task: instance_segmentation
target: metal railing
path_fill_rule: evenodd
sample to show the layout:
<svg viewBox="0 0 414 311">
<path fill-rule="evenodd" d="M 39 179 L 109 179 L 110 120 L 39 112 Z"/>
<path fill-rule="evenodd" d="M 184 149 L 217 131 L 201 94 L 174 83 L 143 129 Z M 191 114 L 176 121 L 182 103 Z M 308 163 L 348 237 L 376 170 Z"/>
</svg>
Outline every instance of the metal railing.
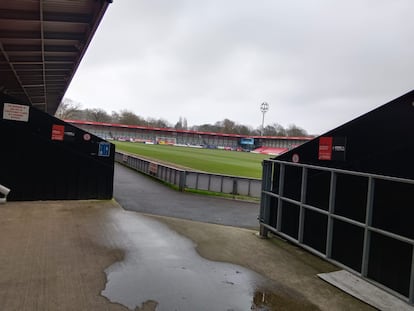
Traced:
<svg viewBox="0 0 414 311">
<path fill-rule="evenodd" d="M 260 198 L 261 192 L 261 186 L 262 180 L 242 177 L 207 173 L 180 169 L 133 155 L 117 151 L 115 155 L 115 161 L 140 172 L 151 176 L 169 184 L 174 185 L 181 191 L 188 189 L 198 190 L 256 198 Z"/>
<path fill-rule="evenodd" d="M 275 160 L 264 160 L 263 165 L 263 170 L 261 204 L 259 220 L 260 224 L 260 235 L 265 236 L 271 231 L 321 257 L 356 274 L 404 300 L 413 305 L 414 299 L 414 241 L 412 228 L 389 228 L 386 224 L 388 219 L 377 220 L 385 214 L 380 209 L 386 210 L 391 220 L 393 207 L 384 205 L 389 203 L 381 202 L 381 198 L 391 198 L 394 193 L 384 193 L 389 188 L 405 187 L 404 194 L 414 189 L 414 180 L 309 165 Z M 336 209 L 339 204 L 338 193 L 345 194 L 349 191 L 348 195 L 353 197 L 354 183 L 343 184 L 344 177 L 353 179 L 362 186 L 355 192 L 360 192 L 363 203 L 361 208 L 353 206 L 347 207 L 341 211 Z M 378 246 L 391 245 L 396 252 L 393 256 L 405 255 L 387 261 L 400 263 L 406 273 L 400 273 L 396 264 L 391 267 L 385 265 L 387 260 L 378 259 Z M 388 281 L 389 277 L 386 271 L 395 270 L 404 276 L 402 282 L 404 286 L 396 288 L 394 280 Z M 320 176 L 325 176 L 325 189 L 321 185 L 316 192 L 312 177 L 317 176 L 321 182 Z M 344 214 L 344 210 L 350 210 L 357 211 L 360 216 Z M 408 196 L 406 202 L 403 195 L 401 200 L 409 205 L 413 202 Z M 345 245 L 348 249 L 338 250 Z M 358 245 L 353 245 L 351 241 L 356 241 Z M 377 185 L 382 187 L 376 192 Z M 337 185 L 339 179 L 342 185 Z M 312 196 L 312 191 L 318 195 Z M 375 223 L 372 221 L 376 214 Z M 341 189 L 346 185 L 348 189 Z M 407 206 L 411 210 L 414 206 Z M 319 205 L 312 204 L 317 201 Z M 352 260 L 347 259 L 352 256 Z"/>
</svg>

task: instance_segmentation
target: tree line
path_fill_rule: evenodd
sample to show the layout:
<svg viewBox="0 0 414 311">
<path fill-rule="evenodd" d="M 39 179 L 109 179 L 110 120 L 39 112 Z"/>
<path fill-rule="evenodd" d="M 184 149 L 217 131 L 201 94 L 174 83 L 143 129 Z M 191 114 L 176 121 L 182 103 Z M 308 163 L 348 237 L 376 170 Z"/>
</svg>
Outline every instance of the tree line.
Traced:
<svg viewBox="0 0 414 311">
<path fill-rule="evenodd" d="M 123 109 L 118 112 L 114 111 L 110 114 L 104 110 L 99 108 L 87 109 L 82 109 L 80 104 L 70 99 L 64 99 L 56 112 L 55 116 L 64 120 L 79 120 L 120 124 L 133 125 L 164 128 L 174 128 L 180 130 L 191 130 L 195 131 L 245 135 L 248 136 L 283 136 L 298 137 L 309 136 L 306 130 L 297 126 L 292 124 L 285 128 L 278 123 L 274 123 L 267 125 L 262 129 L 261 127 L 255 128 L 237 123 L 231 120 L 227 119 L 210 124 L 206 124 L 189 126 L 186 118 L 180 117 L 176 124 L 172 124 L 165 119 L 143 118 L 128 110 Z"/>
</svg>

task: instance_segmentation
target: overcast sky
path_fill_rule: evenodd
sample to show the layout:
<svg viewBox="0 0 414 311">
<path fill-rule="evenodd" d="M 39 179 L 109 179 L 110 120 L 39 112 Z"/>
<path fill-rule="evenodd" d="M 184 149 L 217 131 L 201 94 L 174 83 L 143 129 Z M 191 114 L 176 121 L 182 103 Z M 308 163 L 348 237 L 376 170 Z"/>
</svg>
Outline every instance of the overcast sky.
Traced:
<svg viewBox="0 0 414 311">
<path fill-rule="evenodd" d="M 273 0 L 113 0 L 65 96 L 80 103 L 83 108 L 101 108 L 109 112 L 127 109 L 144 118 L 165 119 L 173 125 L 182 117 L 186 118 L 189 125 L 211 124 L 226 118 L 254 128 L 260 127 L 262 122 L 261 102 L 269 102 L 270 109 L 265 115 L 265 125 L 278 123 L 285 127 L 294 124 L 305 129 L 311 134 L 321 134 L 414 89 L 414 0 L 291 0 L 287 1 Z"/>
</svg>

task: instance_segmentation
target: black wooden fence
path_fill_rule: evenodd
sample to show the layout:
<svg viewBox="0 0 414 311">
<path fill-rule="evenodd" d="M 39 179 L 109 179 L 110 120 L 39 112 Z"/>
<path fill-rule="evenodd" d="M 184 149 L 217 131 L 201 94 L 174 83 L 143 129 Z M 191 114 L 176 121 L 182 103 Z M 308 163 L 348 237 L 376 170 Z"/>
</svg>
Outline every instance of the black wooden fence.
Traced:
<svg viewBox="0 0 414 311">
<path fill-rule="evenodd" d="M 11 99 L 3 96 L 0 103 L 0 183 L 11 190 L 8 196 L 9 201 L 36 200 L 96 199 L 111 199 L 113 192 L 114 160 L 115 146 L 98 137 L 77 128 L 35 108 L 13 103 Z"/>
</svg>

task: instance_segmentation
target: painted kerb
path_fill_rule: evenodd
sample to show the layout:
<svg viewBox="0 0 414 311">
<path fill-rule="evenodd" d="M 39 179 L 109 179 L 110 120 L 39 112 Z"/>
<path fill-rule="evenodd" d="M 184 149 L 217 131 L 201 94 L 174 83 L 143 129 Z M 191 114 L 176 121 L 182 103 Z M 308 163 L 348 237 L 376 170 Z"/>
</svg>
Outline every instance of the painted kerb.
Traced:
<svg viewBox="0 0 414 311">
<path fill-rule="evenodd" d="M 173 185 L 177 186 L 180 191 L 187 189 L 203 190 L 220 193 L 244 196 L 255 198 L 259 198 L 261 194 L 261 187 L 262 180 L 235 176 L 214 174 L 178 169 L 170 166 L 129 154 L 116 151 L 115 161 L 140 172 L 146 174 Z"/>
</svg>

